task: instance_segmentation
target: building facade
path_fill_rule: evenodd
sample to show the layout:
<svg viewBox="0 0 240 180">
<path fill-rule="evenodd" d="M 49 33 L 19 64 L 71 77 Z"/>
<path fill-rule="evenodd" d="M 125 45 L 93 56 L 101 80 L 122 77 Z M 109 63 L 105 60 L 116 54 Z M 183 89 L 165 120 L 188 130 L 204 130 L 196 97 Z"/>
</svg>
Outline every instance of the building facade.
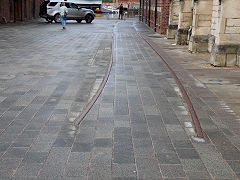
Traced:
<svg viewBox="0 0 240 180">
<path fill-rule="evenodd" d="M 139 11 L 140 16 L 139 19 L 147 24 L 157 32 L 158 32 L 161 34 L 165 34 L 167 33 L 169 17 L 169 14 L 170 0 L 140 0 L 140 13 Z"/>
<path fill-rule="evenodd" d="M 39 14 L 40 4 L 43 0 L 1 0 L 0 3 L 0 21 L 3 22 L 10 22 L 21 21 L 34 18 L 37 18 Z"/>
<path fill-rule="evenodd" d="M 176 44 L 183 45 L 187 45 L 190 52 L 208 52 L 211 54 L 210 63 L 215 66 L 233 66 L 237 65 L 240 66 L 240 0 L 170 0 L 172 1 L 164 0 L 140 0 L 141 5 L 140 16 L 140 20 L 144 22 L 161 34 L 167 34 L 167 38 L 175 38 Z"/>
</svg>

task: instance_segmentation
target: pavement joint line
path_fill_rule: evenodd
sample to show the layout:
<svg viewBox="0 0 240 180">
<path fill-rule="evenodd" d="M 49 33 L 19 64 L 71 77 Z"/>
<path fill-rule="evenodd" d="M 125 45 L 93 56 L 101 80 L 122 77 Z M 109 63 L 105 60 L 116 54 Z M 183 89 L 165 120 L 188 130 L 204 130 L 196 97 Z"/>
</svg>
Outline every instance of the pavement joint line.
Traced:
<svg viewBox="0 0 240 180">
<path fill-rule="evenodd" d="M 160 54 L 157 51 L 147 39 L 145 38 L 138 32 L 137 34 L 147 43 L 162 60 L 169 70 L 173 76 L 178 86 L 181 91 L 186 102 L 188 106 L 189 111 L 191 115 L 191 117 L 193 121 L 196 133 L 198 138 L 204 138 L 204 137 L 201 126 L 195 111 L 190 99 L 184 87 L 174 71 L 173 70 Z"/>
</svg>

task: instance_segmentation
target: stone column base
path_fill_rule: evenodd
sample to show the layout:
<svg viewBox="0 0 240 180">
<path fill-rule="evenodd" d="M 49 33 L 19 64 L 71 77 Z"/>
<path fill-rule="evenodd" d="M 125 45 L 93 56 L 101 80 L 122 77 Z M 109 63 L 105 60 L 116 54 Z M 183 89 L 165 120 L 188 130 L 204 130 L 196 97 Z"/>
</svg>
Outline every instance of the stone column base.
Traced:
<svg viewBox="0 0 240 180">
<path fill-rule="evenodd" d="M 189 28 L 185 28 L 187 29 L 178 29 L 176 35 L 175 40 L 176 38 L 176 44 L 181 45 L 187 45 L 188 41 L 187 43 L 188 33 Z"/>
<path fill-rule="evenodd" d="M 177 32 L 178 26 L 179 25 L 169 25 L 167 31 L 167 38 L 170 39 L 174 39 Z"/>
<path fill-rule="evenodd" d="M 240 55 L 240 45 L 214 45 L 214 46 L 212 49 L 210 61 L 211 64 L 215 66 L 222 66 L 220 67 L 227 66 L 231 66 L 240 65 L 239 61 Z"/>
<path fill-rule="evenodd" d="M 208 50 L 208 36 L 200 35 L 196 36 L 191 36 L 190 38 L 189 45 L 188 47 L 189 51 L 194 52 L 207 52 Z"/>
</svg>

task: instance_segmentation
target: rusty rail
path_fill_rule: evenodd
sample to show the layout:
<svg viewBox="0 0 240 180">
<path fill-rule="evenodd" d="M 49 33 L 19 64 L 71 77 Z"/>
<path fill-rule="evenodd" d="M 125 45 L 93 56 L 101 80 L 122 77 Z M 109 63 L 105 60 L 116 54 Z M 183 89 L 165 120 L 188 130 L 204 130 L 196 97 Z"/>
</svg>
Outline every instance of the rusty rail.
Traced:
<svg viewBox="0 0 240 180">
<path fill-rule="evenodd" d="M 202 129 L 196 113 L 193 106 L 191 101 L 187 93 L 187 92 L 179 79 L 174 71 L 167 62 L 162 56 L 149 41 L 145 38 L 139 33 L 137 34 L 148 44 L 161 59 L 166 66 L 167 67 L 174 78 L 176 82 L 176 83 L 181 91 L 184 98 L 188 106 L 189 111 L 192 119 L 197 136 L 197 137 L 202 138 L 204 137 Z"/>
</svg>

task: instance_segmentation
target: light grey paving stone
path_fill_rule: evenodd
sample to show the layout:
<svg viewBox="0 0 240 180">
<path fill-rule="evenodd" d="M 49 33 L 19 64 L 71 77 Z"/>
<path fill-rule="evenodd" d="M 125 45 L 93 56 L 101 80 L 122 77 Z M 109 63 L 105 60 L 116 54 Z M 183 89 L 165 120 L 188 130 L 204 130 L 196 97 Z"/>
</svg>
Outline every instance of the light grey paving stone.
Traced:
<svg viewBox="0 0 240 180">
<path fill-rule="evenodd" d="M 180 160 L 179 159 L 175 153 L 158 153 L 157 156 L 159 164 L 180 164 Z"/>
<path fill-rule="evenodd" d="M 187 171 L 186 173 L 188 178 L 191 179 L 200 180 L 200 179 L 204 180 L 208 180 L 212 179 L 208 172 L 206 171 L 199 171 L 195 172 L 197 171 L 191 172 L 193 171 Z"/>
<path fill-rule="evenodd" d="M 136 165 L 134 164 L 119 164 L 113 163 L 112 166 L 112 176 L 115 177 L 120 177 L 124 178 L 122 177 L 128 178 L 132 177 L 136 178 Z"/>
<path fill-rule="evenodd" d="M 109 165 L 103 164 L 105 165 L 97 165 L 91 166 L 90 172 L 89 172 L 88 176 L 88 180 L 110 180 L 112 179 L 111 174 L 111 166 Z"/>
<path fill-rule="evenodd" d="M 64 177 L 63 180 L 86 180 L 86 177 L 82 176 L 77 176 L 79 177 Z"/>
<path fill-rule="evenodd" d="M 89 166 L 83 165 L 79 165 L 78 163 L 76 164 L 72 164 L 66 168 L 64 176 L 65 175 L 67 177 L 83 177 L 87 175 L 88 167 Z"/>
<path fill-rule="evenodd" d="M 181 163 L 182 165 L 184 170 L 187 171 L 205 171 L 206 169 L 202 161 L 203 160 L 197 159 L 181 159 Z"/>
<path fill-rule="evenodd" d="M 178 177 L 176 178 L 182 177 L 186 177 L 186 175 L 181 166 L 182 165 L 160 165 L 160 168 L 162 172 L 163 176 L 164 177 L 173 178 L 174 176 L 174 178 Z"/>
<path fill-rule="evenodd" d="M 51 151 L 48 157 L 46 162 L 43 167 L 43 168 L 40 172 L 39 178 L 43 178 L 56 179 L 62 176 L 63 172 L 67 159 L 68 156 L 70 152 L 70 148 L 62 147 L 55 148 L 54 146 Z"/>
<path fill-rule="evenodd" d="M 42 166 L 42 164 L 36 163 L 24 163 L 22 164 L 21 164 L 19 168 L 17 170 L 15 176 L 25 177 L 30 176 L 37 176 Z"/>
<path fill-rule="evenodd" d="M 154 179 L 161 179 L 161 175 L 159 169 L 156 159 L 151 158 L 147 157 L 138 157 L 137 156 L 136 161 L 137 170 L 139 174 L 139 179 L 140 177 L 144 179 L 145 178 L 150 178 L 152 177 Z"/>
<path fill-rule="evenodd" d="M 12 180 L 36 180 L 38 178 L 32 177 L 13 177 Z"/>
<path fill-rule="evenodd" d="M 198 152 L 204 164 L 212 176 L 217 179 L 219 178 L 223 178 L 227 179 L 236 178 L 235 174 L 233 172 L 230 168 L 224 161 L 221 156 L 216 150 L 215 148 L 210 145 L 206 144 L 196 144 L 195 142 L 194 146 Z"/>
</svg>

